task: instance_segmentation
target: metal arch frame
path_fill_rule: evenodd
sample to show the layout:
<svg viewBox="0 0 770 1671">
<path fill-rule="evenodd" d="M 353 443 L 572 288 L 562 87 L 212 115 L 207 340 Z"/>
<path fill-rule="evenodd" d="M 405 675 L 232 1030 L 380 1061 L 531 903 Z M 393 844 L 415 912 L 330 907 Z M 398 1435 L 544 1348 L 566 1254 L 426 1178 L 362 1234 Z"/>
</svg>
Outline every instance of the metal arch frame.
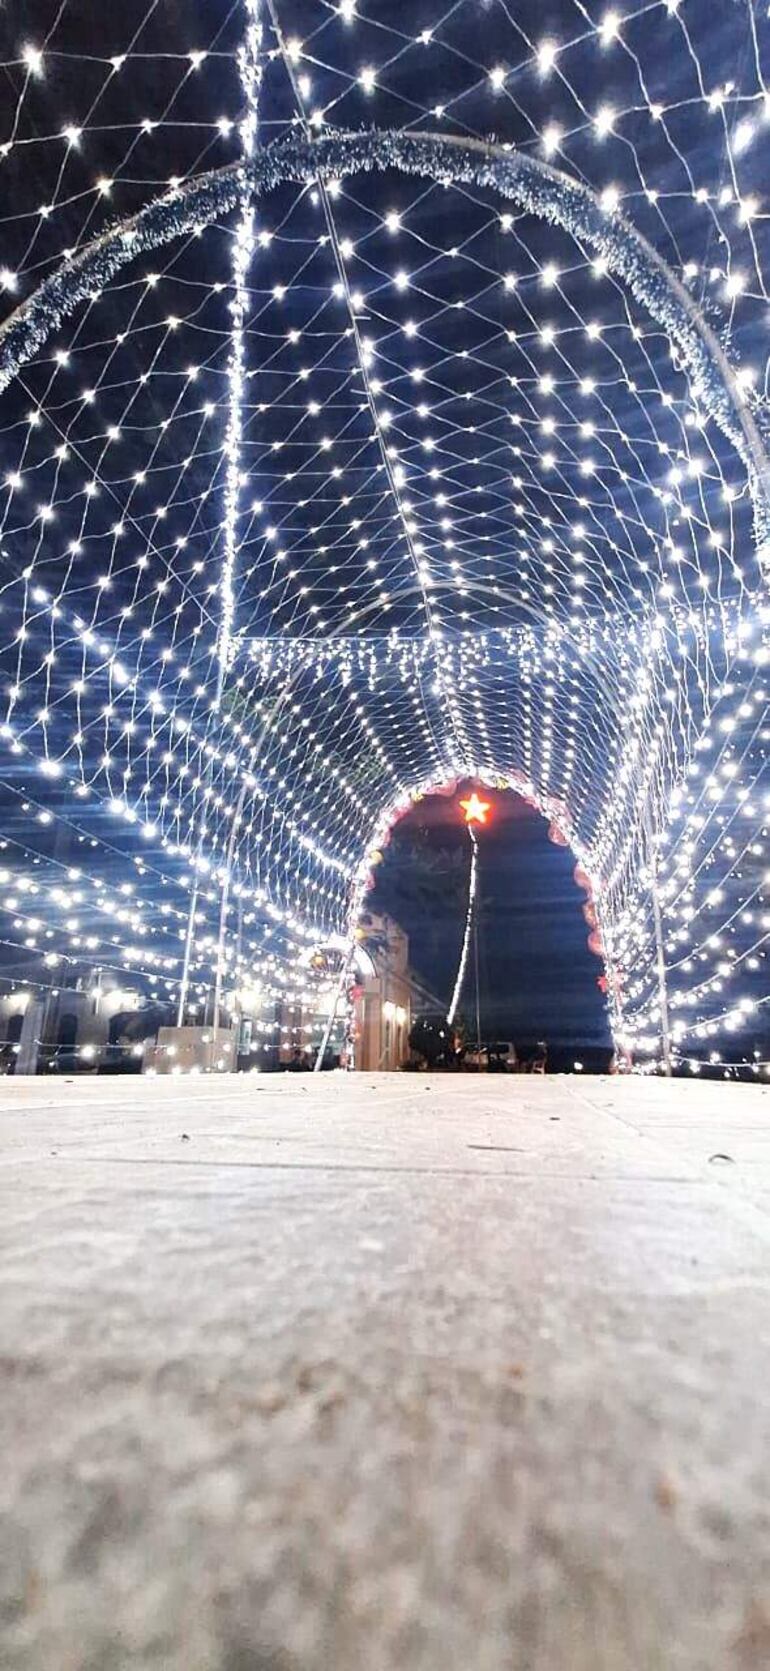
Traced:
<svg viewBox="0 0 770 1671">
<path fill-rule="evenodd" d="M 389 168 L 449 184 L 462 182 L 491 187 L 525 209 L 579 237 L 605 257 L 609 271 L 624 281 L 636 298 L 670 335 L 700 399 L 738 452 L 748 472 L 761 559 L 770 563 L 770 457 L 733 365 L 697 303 L 651 243 L 620 211 L 603 211 L 595 192 L 541 159 L 498 143 L 459 136 L 401 130 L 327 132 L 310 139 L 293 135 L 257 150 L 247 164 L 240 161 L 198 176 L 110 228 L 65 262 L 0 324 L 0 393 L 64 318 L 138 255 L 210 223 L 217 214 L 228 213 L 249 191 L 259 197 L 277 185 Z"/>
</svg>

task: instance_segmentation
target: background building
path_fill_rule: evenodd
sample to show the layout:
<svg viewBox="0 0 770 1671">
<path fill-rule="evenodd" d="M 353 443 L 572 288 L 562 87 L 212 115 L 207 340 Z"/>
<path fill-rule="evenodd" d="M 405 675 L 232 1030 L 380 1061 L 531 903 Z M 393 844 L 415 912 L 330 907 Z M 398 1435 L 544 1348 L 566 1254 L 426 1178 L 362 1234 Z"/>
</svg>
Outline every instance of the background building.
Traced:
<svg viewBox="0 0 770 1671">
<path fill-rule="evenodd" d="M 356 990 L 355 1005 L 354 1066 L 360 1071 L 397 1070 L 410 1058 L 409 1039 L 413 1017 L 420 1010 L 446 1008 L 420 980 L 409 967 L 409 939 L 404 930 L 387 915 L 370 911 L 364 914 L 361 921 L 363 946 L 372 964 L 372 972 L 363 978 Z"/>
</svg>

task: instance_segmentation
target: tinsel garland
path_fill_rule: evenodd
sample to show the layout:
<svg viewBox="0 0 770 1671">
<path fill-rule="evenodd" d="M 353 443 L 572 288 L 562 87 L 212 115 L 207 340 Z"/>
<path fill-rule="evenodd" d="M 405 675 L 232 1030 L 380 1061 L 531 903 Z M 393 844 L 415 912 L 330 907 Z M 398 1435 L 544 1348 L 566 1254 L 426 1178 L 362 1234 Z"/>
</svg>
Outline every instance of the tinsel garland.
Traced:
<svg viewBox="0 0 770 1671">
<path fill-rule="evenodd" d="M 697 304 L 657 252 L 619 210 L 604 211 L 593 191 L 536 157 L 494 143 L 459 137 L 376 129 L 357 133 L 330 131 L 309 140 L 298 132 L 254 153 L 248 167 L 256 197 L 288 181 L 308 182 L 320 175 L 334 179 L 366 171 L 392 169 L 448 184 L 457 183 L 492 188 L 527 211 L 558 226 L 596 250 L 669 336 L 690 379 L 694 396 L 727 436 L 746 465 L 753 498 L 758 549 L 765 562 L 770 556 L 770 465 L 758 427 L 725 352 Z M 244 163 L 240 161 L 192 180 L 106 232 L 57 270 L 0 328 L 0 393 L 76 305 L 106 286 L 119 269 L 135 257 L 225 215 L 242 201 Z"/>
<path fill-rule="evenodd" d="M 220 698 L 231 657 L 235 619 L 235 580 L 238 546 L 238 520 L 240 504 L 243 425 L 242 409 L 246 364 L 246 323 L 248 308 L 248 279 L 255 246 L 255 221 L 254 192 L 249 167 L 256 148 L 259 95 L 263 72 L 261 10 L 261 0 L 246 0 L 248 19 L 246 32 L 238 56 L 241 83 L 246 103 L 246 112 L 240 129 L 243 157 L 241 210 L 233 241 L 232 270 L 231 332 L 227 374 L 228 388 L 228 420 L 225 442 L 226 472 L 224 501 L 222 574 L 220 584 L 221 614 L 218 638 L 219 671 L 218 694 Z"/>
<path fill-rule="evenodd" d="M 101 293 L 121 268 L 138 256 L 204 226 L 236 206 L 242 197 L 242 166 L 240 162 L 201 177 L 153 202 L 136 215 L 114 225 L 50 275 L 30 298 L 14 310 L 0 326 L 0 393 L 6 388 L 21 367 L 42 347 L 50 335 L 81 303 Z"/>
</svg>

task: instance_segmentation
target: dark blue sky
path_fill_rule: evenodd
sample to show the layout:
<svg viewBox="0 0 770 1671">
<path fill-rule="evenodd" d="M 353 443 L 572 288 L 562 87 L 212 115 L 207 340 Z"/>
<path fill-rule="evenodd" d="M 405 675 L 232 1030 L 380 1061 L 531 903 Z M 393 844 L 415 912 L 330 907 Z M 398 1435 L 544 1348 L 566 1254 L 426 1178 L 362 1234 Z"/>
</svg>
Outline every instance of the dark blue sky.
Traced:
<svg viewBox="0 0 770 1671">
<path fill-rule="evenodd" d="M 605 1004 L 596 979 L 602 972 L 602 962 L 587 949 L 588 928 L 582 910 L 585 896 L 574 881 L 575 860 L 570 851 L 549 841 L 546 821 L 512 791 L 481 791 L 492 804 L 489 824 L 479 831 L 480 943 L 482 1033 L 525 1043 L 544 1037 L 551 1046 L 610 1046 Z M 377 874 L 370 905 L 395 917 L 409 934 L 412 964 L 438 996 L 449 1002 L 459 957 L 465 915 L 470 848 L 458 802 L 467 790 L 459 787 L 451 796 L 429 795 L 396 825 Z M 474 1010 L 473 962 L 469 961 L 460 1009 L 470 1020 Z"/>
</svg>

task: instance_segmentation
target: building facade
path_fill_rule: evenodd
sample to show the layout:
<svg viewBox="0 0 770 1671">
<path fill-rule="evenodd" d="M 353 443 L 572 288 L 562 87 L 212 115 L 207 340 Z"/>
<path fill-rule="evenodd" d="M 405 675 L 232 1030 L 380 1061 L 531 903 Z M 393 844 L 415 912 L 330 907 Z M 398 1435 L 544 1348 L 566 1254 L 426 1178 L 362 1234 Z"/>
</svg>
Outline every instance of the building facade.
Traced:
<svg viewBox="0 0 770 1671">
<path fill-rule="evenodd" d="M 374 972 L 359 978 L 354 1003 L 353 1064 L 360 1071 L 391 1071 L 399 1069 L 408 1060 L 414 983 L 409 968 L 409 941 L 404 931 L 388 917 L 370 912 L 361 919 L 362 942 Z"/>
</svg>

